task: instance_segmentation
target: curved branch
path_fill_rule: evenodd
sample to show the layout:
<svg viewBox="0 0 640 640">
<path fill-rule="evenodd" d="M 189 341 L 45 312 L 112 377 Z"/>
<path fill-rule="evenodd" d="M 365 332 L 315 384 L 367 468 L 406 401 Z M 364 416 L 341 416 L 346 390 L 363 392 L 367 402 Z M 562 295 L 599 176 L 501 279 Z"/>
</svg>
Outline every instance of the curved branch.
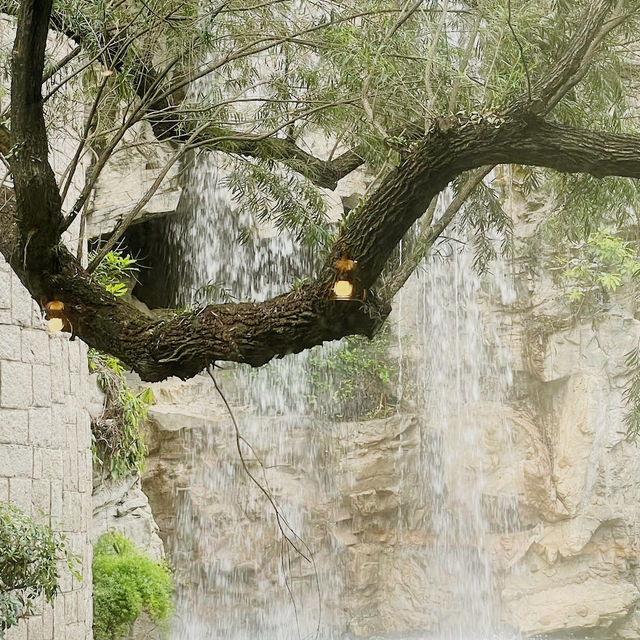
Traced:
<svg viewBox="0 0 640 640">
<path fill-rule="evenodd" d="M 115 355 L 147 381 L 161 380 L 169 376 L 177 376 L 185 379 L 196 375 L 210 363 L 221 360 L 260 366 L 273 358 L 299 352 L 329 340 L 335 340 L 351 334 L 375 335 L 390 311 L 390 307 L 372 296 L 366 306 L 356 301 L 346 302 L 333 300 L 318 281 L 262 302 L 218 304 L 187 311 L 155 310 L 150 317 L 128 303 L 113 297 L 87 275 L 68 252 L 61 250 L 59 272 L 48 281 L 50 296 L 65 301 L 65 315 L 74 333 L 91 346 Z"/>
<path fill-rule="evenodd" d="M 325 278 L 331 278 L 333 262 L 344 256 L 357 260 L 361 285 L 364 289 L 373 286 L 395 247 L 416 220 L 423 214 L 432 198 L 461 173 L 481 166 L 513 163 L 546 167 L 570 173 L 585 172 L 597 177 L 616 176 L 640 178 L 640 136 L 624 135 L 579 129 L 534 118 L 527 113 L 527 119 L 514 119 L 503 123 L 497 128 L 491 124 L 446 126 L 441 125 L 385 179 L 356 216 L 349 220 L 335 244 L 325 272 Z"/>
</svg>

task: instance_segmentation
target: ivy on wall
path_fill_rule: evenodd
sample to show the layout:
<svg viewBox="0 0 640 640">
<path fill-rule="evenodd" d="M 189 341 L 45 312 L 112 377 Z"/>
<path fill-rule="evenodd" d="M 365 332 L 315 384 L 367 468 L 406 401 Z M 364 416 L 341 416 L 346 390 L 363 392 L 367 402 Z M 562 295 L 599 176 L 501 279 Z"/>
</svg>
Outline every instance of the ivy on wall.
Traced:
<svg viewBox="0 0 640 640">
<path fill-rule="evenodd" d="M 92 421 L 92 448 L 94 463 L 105 470 L 115 479 L 125 476 L 133 472 L 144 470 L 147 449 L 144 438 L 143 427 L 149 407 L 153 401 L 152 389 L 148 388 L 137 394 L 128 385 L 124 369 L 118 359 L 92 349 L 88 354 L 89 360 L 89 369 L 97 374 L 98 383 L 105 396 L 104 407 L 101 415 Z"/>
</svg>

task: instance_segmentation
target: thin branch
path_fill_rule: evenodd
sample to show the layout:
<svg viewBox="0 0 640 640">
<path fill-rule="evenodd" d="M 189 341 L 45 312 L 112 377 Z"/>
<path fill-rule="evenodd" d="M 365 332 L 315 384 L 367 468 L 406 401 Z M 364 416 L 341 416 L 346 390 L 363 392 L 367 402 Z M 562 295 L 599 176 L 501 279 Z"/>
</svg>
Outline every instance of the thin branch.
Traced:
<svg viewBox="0 0 640 640">
<path fill-rule="evenodd" d="M 428 117 L 436 98 L 435 94 L 432 89 L 430 79 L 433 62 L 435 56 L 440 35 L 445 24 L 449 8 L 449 0 L 444 0 L 442 11 L 430 48 L 425 66 L 424 79 L 425 90 L 428 97 L 428 101 L 425 110 L 426 117 Z M 429 127 L 425 122 L 425 130 Z"/>
<path fill-rule="evenodd" d="M 604 36 L 602 28 L 606 18 L 612 9 L 615 0 L 594 0 L 583 15 L 580 21 L 581 26 L 568 42 L 563 54 L 559 56 L 549 70 L 531 87 L 530 94 L 515 100 L 508 108 L 507 113 L 527 113 L 534 117 L 546 114 L 567 92 L 581 78 L 580 71 L 585 63 L 589 61 L 589 57 L 595 51 L 594 40 L 600 41 Z M 607 33 L 613 28 L 606 29 Z"/>
<path fill-rule="evenodd" d="M 79 162 L 79 161 L 93 125 L 93 121 L 97 112 L 103 92 L 107 84 L 108 78 L 104 77 L 101 82 L 95 97 L 89 114 L 87 118 L 82 136 L 72 160 L 70 164 L 67 168 L 67 178 L 61 193 L 61 199 L 64 204 Z M 66 229 L 73 220 L 72 218 L 64 229 Z"/>
<path fill-rule="evenodd" d="M 466 76 L 466 70 L 471 58 L 473 52 L 473 48 L 479 32 L 482 15 L 478 10 L 474 23 L 470 33 L 468 41 L 462 56 L 458 70 L 458 74 L 456 77 L 450 94 L 448 106 L 450 112 L 453 112 L 457 103 L 458 93 L 460 89 L 461 79 Z"/>
<path fill-rule="evenodd" d="M 380 290 L 380 294 L 383 299 L 390 301 L 402 287 L 429 252 L 434 243 L 446 229 L 472 192 L 495 166 L 487 165 L 473 171 L 439 219 L 431 226 L 431 220 L 436 205 L 437 197 L 432 200 L 421 232 L 414 242 L 409 254 L 395 272 L 388 277 Z"/>
<path fill-rule="evenodd" d="M 622 24 L 638 11 L 630 13 L 619 13 L 605 23 L 597 34 L 593 37 L 588 49 L 584 54 L 580 65 L 574 74 L 565 80 L 564 84 L 557 89 L 556 94 L 549 101 L 546 109 L 543 113 L 548 114 L 555 107 L 566 94 L 583 79 L 589 69 L 591 63 L 602 41 L 609 33 Z M 622 3 L 619 0 L 618 9 L 621 8 Z"/>
<path fill-rule="evenodd" d="M 131 210 L 115 227 L 109 238 L 100 249 L 87 268 L 87 273 L 91 274 L 105 257 L 115 246 L 127 229 L 154 195 L 163 182 L 166 176 L 175 163 L 189 150 L 193 147 L 188 144 L 182 147 L 172 155 L 149 188 L 138 202 Z"/>
<path fill-rule="evenodd" d="M 511 0 L 508 0 L 507 5 L 507 24 L 513 36 L 519 50 L 521 59 L 525 72 L 527 84 L 528 96 L 530 103 L 532 100 L 531 81 L 528 64 L 525 55 L 524 50 L 512 24 L 512 19 Z"/>
<path fill-rule="evenodd" d="M 82 51 L 82 47 L 78 45 L 73 49 L 64 57 L 53 66 L 48 72 L 44 74 L 42 82 L 45 83 L 50 79 L 63 68 L 72 60 L 78 56 Z"/>
<path fill-rule="evenodd" d="M 257 480 L 249 468 L 246 460 L 243 454 L 241 444 L 246 441 L 241 434 L 238 424 L 231 408 L 225 396 L 219 386 L 210 365 L 206 370 L 223 402 L 229 415 L 235 430 L 235 438 L 236 446 L 244 472 L 265 496 L 274 511 L 277 524 L 282 536 L 298 555 L 310 563 L 313 555 L 310 549 L 303 539 L 294 531 L 282 513 L 275 499 L 269 490 Z M 258 462 L 262 465 L 258 457 Z"/>
<path fill-rule="evenodd" d="M 389 138 L 389 135 L 376 119 L 373 107 L 369 100 L 368 93 L 375 68 L 380 56 L 390 41 L 397 32 L 405 23 L 418 9 L 422 4 L 424 0 L 418 0 L 409 9 L 408 7 L 410 0 L 407 0 L 401 10 L 402 12 L 381 43 L 371 64 L 371 70 L 365 77 L 362 84 L 361 95 L 361 100 L 364 111 L 369 121 L 374 128 L 383 139 Z"/>
</svg>

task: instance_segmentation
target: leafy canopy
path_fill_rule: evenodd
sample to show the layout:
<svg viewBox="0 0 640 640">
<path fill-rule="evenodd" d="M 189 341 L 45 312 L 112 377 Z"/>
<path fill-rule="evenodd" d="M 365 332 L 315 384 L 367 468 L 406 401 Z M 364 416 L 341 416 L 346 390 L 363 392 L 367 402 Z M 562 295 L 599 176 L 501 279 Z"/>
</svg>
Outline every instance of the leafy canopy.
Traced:
<svg viewBox="0 0 640 640">
<path fill-rule="evenodd" d="M 176 137 L 199 129 L 204 137 L 232 150 L 245 134 L 288 140 L 306 149 L 312 137 L 326 137 L 329 159 L 345 149 L 355 149 L 378 178 L 395 166 L 405 143 L 431 128 L 434 118 L 449 117 L 462 120 L 493 119 L 502 104 L 522 93 L 553 64 L 589 3 L 585 0 L 461 0 L 457 1 L 319 0 L 303 5 L 293 0 L 268 0 L 251 4 L 238 0 L 207 4 L 196 0 L 97 1 L 55 0 L 62 30 L 82 33 L 83 54 L 70 65 L 61 80 L 106 53 L 107 62 L 91 65 L 80 90 L 87 104 L 100 92 L 100 106 L 87 145 L 100 149 L 114 141 L 122 121 L 122 104 L 130 110 L 139 103 L 141 74 L 148 78 L 151 107 L 143 116 L 148 122 L 160 118 Z M 294 170 L 306 160 L 290 160 L 288 170 L 279 163 L 277 151 L 261 156 L 225 155 L 225 182 L 242 210 L 294 233 L 312 244 L 324 246 L 333 234 L 324 202 L 315 186 Z M 635 131 L 638 123 L 631 105 L 638 88 L 638 71 L 631 53 L 639 18 L 633 15 L 602 44 L 581 83 L 559 104 L 554 115 L 567 123 L 624 132 Z M 611 220 L 612 212 L 600 206 L 622 181 L 560 176 L 536 169 L 536 185 L 547 188 L 558 201 L 555 223 L 571 222 L 574 229 L 588 224 L 586 235 Z M 51 99 L 50 115 L 59 114 L 62 102 L 79 98 L 58 92 Z M 574 181 L 585 184 L 591 197 L 566 198 Z M 101 74 L 106 64 L 119 70 L 108 78 Z M 115 153 L 128 146 L 124 140 L 115 145 Z M 487 225 L 479 225 L 478 246 Z"/>
</svg>

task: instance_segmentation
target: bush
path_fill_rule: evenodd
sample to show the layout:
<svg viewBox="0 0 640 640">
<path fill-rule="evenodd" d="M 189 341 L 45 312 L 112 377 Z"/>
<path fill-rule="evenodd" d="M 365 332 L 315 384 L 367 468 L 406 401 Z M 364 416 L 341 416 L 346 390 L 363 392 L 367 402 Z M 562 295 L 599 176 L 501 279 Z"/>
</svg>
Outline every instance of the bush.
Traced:
<svg viewBox="0 0 640 640">
<path fill-rule="evenodd" d="M 6 502 L 0 502 L 0 638 L 4 638 L 4 631 L 17 623 L 19 618 L 29 614 L 36 599 L 42 595 L 48 603 L 52 600 L 58 590 L 60 559 L 65 560 L 71 571 L 79 578 L 75 571 L 76 561 L 67 551 L 63 535 L 54 531 L 47 525 L 37 524 L 17 507 Z"/>
<path fill-rule="evenodd" d="M 94 591 L 94 640 L 118 640 L 127 636 L 136 620 L 144 610 L 154 622 L 165 630 L 173 611 L 171 597 L 173 589 L 173 583 L 170 571 L 164 562 L 156 561 L 140 550 L 129 539 L 118 533 L 113 532 L 102 535 L 94 547 L 93 571 Z"/>
</svg>

